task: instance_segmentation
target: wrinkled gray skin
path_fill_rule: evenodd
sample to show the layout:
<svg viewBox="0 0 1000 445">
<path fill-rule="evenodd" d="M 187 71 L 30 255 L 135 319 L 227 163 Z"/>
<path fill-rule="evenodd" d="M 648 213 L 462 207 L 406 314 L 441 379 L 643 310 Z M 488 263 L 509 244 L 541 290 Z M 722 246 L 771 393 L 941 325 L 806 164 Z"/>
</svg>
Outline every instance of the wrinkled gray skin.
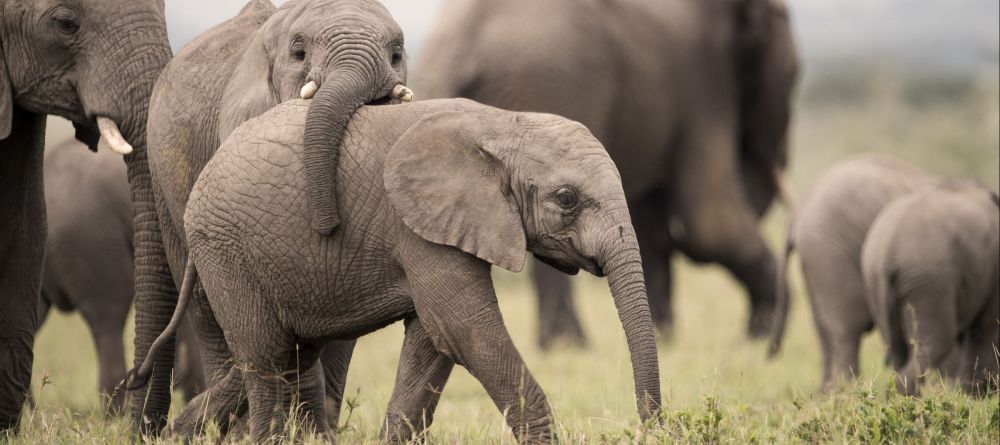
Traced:
<svg viewBox="0 0 1000 445">
<path fill-rule="evenodd" d="M 253 0 L 236 17 L 209 30 L 187 45 L 164 70 L 150 102 L 150 164 L 156 191 L 157 228 L 162 235 L 150 260 L 158 265 L 156 272 L 138 279 L 151 283 L 136 295 L 136 365 L 142 362 L 150 345 L 167 324 L 174 310 L 187 250 L 182 221 L 189 192 L 202 168 L 223 139 L 242 122 L 283 101 L 299 97 L 301 87 L 311 79 L 321 85 L 311 103 L 306 135 L 305 166 L 311 187 L 319 182 L 322 196 L 335 190 L 330 181 L 336 168 L 335 152 L 342 130 L 354 109 L 366 103 L 384 98 L 395 85 L 405 81 L 406 71 L 401 30 L 384 7 L 375 0 L 292 0 L 275 9 L 267 0 Z M 156 434 L 165 424 L 169 402 L 170 349 L 160 355 L 148 389 L 134 394 L 133 417 L 144 433 Z M 211 381 L 226 375 L 230 351 L 207 307 L 196 308 L 191 312 L 202 344 L 207 378 Z M 347 364 L 353 347 L 353 341 L 340 345 L 331 362 Z M 328 137 L 319 139 L 308 137 L 317 131 Z M 335 202 L 321 197 L 324 207 Z M 315 220 L 316 208 L 310 207 L 310 216 Z"/>
<path fill-rule="evenodd" d="M 747 287 L 752 308 L 748 331 L 754 337 L 768 333 L 775 290 L 775 260 L 758 232 L 757 221 L 776 195 L 776 174 L 786 165 L 786 130 L 798 65 L 786 10 L 782 0 L 625 0 L 621 1 L 569 0 L 454 0 L 448 3 L 415 73 L 415 87 L 422 97 L 464 97 L 505 109 L 553 113 L 584 123 L 608 150 L 620 170 L 643 257 L 653 316 L 662 333 L 669 335 L 673 326 L 670 259 L 677 249 L 697 261 L 719 262 Z M 585 338 L 574 311 L 568 278 L 538 263 L 534 278 L 540 298 L 540 345 L 546 347 L 558 336 L 580 344 Z"/>
<path fill-rule="evenodd" d="M 897 371 L 896 388 L 902 393 L 918 396 L 920 384 L 929 370 L 943 365 L 958 340 L 961 359 L 959 377 L 966 392 L 982 396 L 995 392 L 999 358 L 996 351 L 1000 343 L 1000 206 L 996 193 L 970 181 L 950 181 L 912 193 L 889 204 L 876 218 L 863 245 L 861 261 L 868 305 L 879 331 L 888 346 L 892 363 Z"/>
<path fill-rule="evenodd" d="M 867 154 L 833 165 L 821 175 L 791 217 L 779 279 L 784 290 L 785 270 L 793 250 L 798 249 L 804 278 L 822 350 L 823 362 L 822 389 L 828 390 L 846 379 L 851 379 L 858 374 L 858 352 L 861 336 L 874 327 L 874 321 L 865 303 L 865 287 L 861 269 L 861 253 L 862 245 L 872 223 L 883 208 L 894 200 L 940 179 L 899 160 L 882 155 Z M 778 298 L 776 321 L 769 353 L 772 357 L 779 350 L 787 317 L 788 295 L 783 291 Z"/>
<path fill-rule="evenodd" d="M 162 0 L 3 0 L 0 4 L 0 308 L 0 416 L 0 436 L 17 425 L 31 376 L 33 339 L 37 326 L 37 309 L 45 248 L 46 229 L 42 171 L 46 114 L 59 115 L 72 121 L 77 129 L 77 138 L 96 149 L 98 139 L 96 119 L 99 115 L 113 120 L 135 151 L 125 158 L 134 197 L 140 200 L 152 191 L 140 186 L 148 177 L 145 160 L 146 111 L 154 80 L 170 56 L 164 20 Z"/>
<path fill-rule="evenodd" d="M 130 193 L 125 166 L 119 155 L 103 150 L 96 154 L 88 152 L 85 146 L 75 141 L 67 141 L 46 150 L 44 161 L 44 180 L 48 226 L 48 237 L 39 311 L 39 330 L 51 307 L 64 312 L 79 311 L 86 322 L 93 338 L 100 368 L 98 386 L 113 412 L 120 412 L 125 398 L 125 390 L 118 387 L 125 376 L 125 355 L 123 337 L 127 316 L 133 300 L 133 237 Z M 205 388 L 194 331 L 186 323 L 179 332 L 187 352 L 181 361 L 177 379 L 186 399 L 191 399 Z"/>
<path fill-rule="evenodd" d="M 327 340 L 351 340 L 402 319 L 408 325 L 397 384 L 383 431 L 384 438 L 406 439 L 429 416 L 454 363 L 464 365 L 483 385 L 522 443 L 551 443 L 551 413 L 544 394 L 525 367 L 504 326 L 490 275 L 491 264 L 520 272 L 527 250 L 572 274 L 580 268 L 599 276 L 607 275 L 631 352 L 640 418 L 654 416 L 660 402 L 657 354 L 638 248 L 617 170 L 599 142 L 581 125 L 558 116 L 507 112 L 460 99 L 361 109 L 345 133 L 338 202 L 344 222 L 331 238 L 311 231 L 301 153 L 307 102 L 288 102 L 239 128 L 206 166 L 191 195 L 184 221 L 192 257 L 209 302 L 247 382 L 251 430 L 258 441 L 282 433 L 292 388 L 321 385 L 315 364 Z M 323 405 L 305 393 L 302 399 L 305 424 L 323 431 Z M 205 397 L 229 398 L 212 387 Z M 186 411 L 205 412 L 197 400 Z M 232 388 L 224 378 L 215 387 Z"/>
</svg>

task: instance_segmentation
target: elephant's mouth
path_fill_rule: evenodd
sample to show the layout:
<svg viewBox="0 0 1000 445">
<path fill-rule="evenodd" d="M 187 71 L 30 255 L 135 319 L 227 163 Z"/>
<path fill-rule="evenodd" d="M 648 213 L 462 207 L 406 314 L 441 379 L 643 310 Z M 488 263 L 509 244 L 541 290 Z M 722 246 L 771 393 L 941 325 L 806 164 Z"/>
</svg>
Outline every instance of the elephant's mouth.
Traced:
<svg viewBox="0 0 1000 445">
<path fill-rule="evenodd" d="M 606 274 L 603 268 L 593 259 L 585 259 L 576 263 L 570 261 L 535 255 L 542 262 L 553 267 L 562 272 L 571 275 L 576 275 L 582 269 L 597 277 L 605 277 Z"/>
<path fill-rule="evenodd" d="M 389 96 L 384 96 L 384 97 L 374 100 L 368 103 L 368 105 L 375 106 L 388 105 L 393 104 L 397 104 L 401 103 L 401 102 Z"/>
</svg>

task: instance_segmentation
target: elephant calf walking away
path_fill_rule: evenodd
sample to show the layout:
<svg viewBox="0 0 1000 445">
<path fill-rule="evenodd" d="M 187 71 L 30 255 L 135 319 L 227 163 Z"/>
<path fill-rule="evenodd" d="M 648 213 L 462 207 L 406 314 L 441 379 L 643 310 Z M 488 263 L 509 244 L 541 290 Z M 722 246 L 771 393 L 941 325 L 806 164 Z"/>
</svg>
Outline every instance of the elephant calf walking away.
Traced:
<svg viewBox="0 0 1000 445">
<path fill-rule="evenodd" d="M 769 355 L 774 356 L 780 348 L 788 309 L 788 295 L 784 277 L 791 253 L 797 248 L 822 351 L 823 365 L 822 389 L 829 390 L 842 380 L 854 378 L 858 371 L 858 352 L 862 336 L 873 328 L 873 319 L 865 303 L 865 291 L 860 261 L 862 245 L 872 223 L 883 208 L 894 200 L 940 179 L 899 160 L 881 155 L 864 155 L 832 166 L 821 175 L 791 217 L 784 255 L 779 271 L 780 278 L 776 322 L 771 341 Z"/>
<path fill-rule="evenodd" d="M 911 395 L 917 394 L 919 385 L 927 371 L 942 364 L 958 339 L 961 353 L 960 377 L 966 392 L 983 396 L 995 390 L 1000 366 L 997 348 L 1000 343 L 1000 219 L 1000 203 L 996 194 L 970 181 L 949 181 L 901 198 L 885 208 L 875 220 L 863 245 L 862 262 L 868 304 L 881 334 L 889 348 L 891 361 L 898 372 L 896 385 L 899 391 Z"/>
<path fill-rule="evenodd" d="M 301 164 L 302 134 L 308 105 L 301 101 L 289 101 L 240 127 L 220 148 L 195 185 L 184 218 L 190 254 L 208 300 L 248 384 L 251 433 L 260 440 L 282 432 L 288 402 L 288 383 L 316 387 L 316 361 L 326 341 L 353 339 L 402 319 L 408 324 L 397 384 L 399 388 L 442 388 L 454 363 L 464 366 L 480 381 L 522 443 L 550 443 L 553 437 L 551 412 L 543 391 L 527 370 L 503 323 L 490 274 L 491 264 L 513 271 L 522 270 L 526 251 L 569 274 L 581 268 L 597 276 L 607 276 L 631 353 L 639 415 L 643 420 L 656 415 L 660 402 L 657 353 L 639 253 L 618 171 L 602 146 L 583 125 L 556 116 L 503 111 L 465 100 L 443 100 L 404 105 L 361 108 L 345 133 L 339 170 L 338 211 L 344 220 L 330 238 L 310 230 L 307 187 Z M 424 396 L 391 402 L 386 438 L 411 438 L 407 425 L 420 427 L 424 413 L 431 414 L 438 395 L 428 391 Z M 323 429 L 322 405 L 303 393 L 306 422 Z M 188 297 L 194 271 L 190 265 L 183 295 Z M 440 371 L 406 368 L 430 363 Z"/>
</svg>

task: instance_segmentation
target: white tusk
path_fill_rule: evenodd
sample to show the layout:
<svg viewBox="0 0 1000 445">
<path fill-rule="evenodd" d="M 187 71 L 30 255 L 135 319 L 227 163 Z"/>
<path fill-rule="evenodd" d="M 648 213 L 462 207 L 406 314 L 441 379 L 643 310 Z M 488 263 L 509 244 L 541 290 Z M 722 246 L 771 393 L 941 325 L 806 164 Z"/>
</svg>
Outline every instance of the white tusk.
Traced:
<svg viewBox="0 0 1000 445">
<path fill-rule="evenodd" d="M 408 102 L 412 101 L 413 97 L 413 91 L 407 87 L 401 84 L 397 84 L 394 88 L 391 94 L 391 98 L 399 100 L 402 102 Z"/>
<path fill-rule="evenodd" d="M 310 81 L 302 87 L 300 91 L 300 99 L 312 99 L 318 90 L 318 84 L 314 81 Z"/>
<path fill-rule="evenodd" d="M 101 136 L 99 146 L 106 146 L 115 153 L 121 155 L 125 155 L 129 154 L 133 151 L 133 147 L 123 138 L 117 125 L 113 120 L 105 117 L 97 117 L 97 122 Z"/>
</svg>

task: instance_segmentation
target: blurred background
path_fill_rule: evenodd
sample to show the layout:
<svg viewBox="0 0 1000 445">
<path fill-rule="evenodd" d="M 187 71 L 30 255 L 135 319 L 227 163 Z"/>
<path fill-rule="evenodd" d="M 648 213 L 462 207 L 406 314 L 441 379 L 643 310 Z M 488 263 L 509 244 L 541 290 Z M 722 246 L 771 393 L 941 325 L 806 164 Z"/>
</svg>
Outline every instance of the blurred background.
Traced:
<svg viewBox="0 0 1000 445">
<path fill-rule="evenodd" d="M 1000 56 L 1000 1 L 985 0 L 788 0 L 802 67 L 797 97 L 798 109 L 792 124 L 792 183 L 802 188 L 817 171 L 809 165 L 827 165 L 831 160 L 856 151 L 887 151 L 943 174 L 973 176 L 998 186 L 996 126 L 1000 115 L 997 105 L 998 63 Z M 204 30 L 236 14 L 246 1 L 240 0 L 168 0 L 167 9 L 168 34 L 175 52 Z M 383 0 L 404 31 L 411 72 L 445 2 L 441 0 Z M 825 131 L 835 131 L 845 139 L 834 148 L 825 145 L 833 142 Z M 49 140 L 54 142 L 65 138 L 63 132 L 49 132 Z M 59 128 L 69 128 L 65 123 L 54 123 Z"/>
<path fill-rule="evenodd" d="M 819 172 L 835 162 L 860 152 L 873 151 L 888 153 L 939 174 L 978 178 L 995 188 L 1000 187 L 1000 8 L 998 0 L 787 0 L 802 66 L 791 127 L 789 175 L 797 196 L 802 196 Z M 661 345 L 661 371 L 666 403 L 676 406 L 697 406 L 706 394 L 718 394 L 723 403 L 740 403 L 751 416 L 759 406 L 788 408 L 785 415 L 801 417 L 798 398 L 819 385 L 819 349 L 796 267 L 792 278 L 794 303 L 783 359 L 765 363 L 762 345 L 746 345 L 743 334 L 745 307 L 742 289 L 717 266 L 699 266 L 678 257 L 674 271 L 678 332 L 670 345 Z M 526 275 L 498 273 L 499 301 L 516 344 L 569 429 L 616 427 L 617 420 L 633 418 L 630 369 L 620 327 L 603 281 L 585 277 L 574 278 L 581 318 L 593 342 L 589 351 L 559 350 L 543 355 L 535 345 L 534 299 Z M 42 330 L 37 343 L 34 389 L 42 406 L 66 404 L 74 410 L 94 410 L 97 404 L 93 350 L 80 316 L 53 314 Z M 396 325 L 361 340 L 348 382 L 348 393 L 357 396 L 361 408 L 345 422 L 373 435 L 389 395 L 402 336 L 400 326 Z M 436 416 L 437 428 L 476 428 L 489 438 L 506 429 L 479 384 L 457 368 Z M 167 0 L 167 24 L 175 53 L 201 31 L 234 15 L 245 4 L 242 0 Z M 443 0 L 382 0 L 404 30 L 411 72 L 419 63 L 422 46 L 435 24 Z M 862 365 L 867 378 L 884 373 L 884 347 L 874 334 L 864 342 Z M 763 222 L 768 241 L 776 253 L 784 235 L 785 210 L 777 204 Z M 54 121 L 48 139 L 54 144 L 73 135 L 67 123 Z"/>
</svg>

